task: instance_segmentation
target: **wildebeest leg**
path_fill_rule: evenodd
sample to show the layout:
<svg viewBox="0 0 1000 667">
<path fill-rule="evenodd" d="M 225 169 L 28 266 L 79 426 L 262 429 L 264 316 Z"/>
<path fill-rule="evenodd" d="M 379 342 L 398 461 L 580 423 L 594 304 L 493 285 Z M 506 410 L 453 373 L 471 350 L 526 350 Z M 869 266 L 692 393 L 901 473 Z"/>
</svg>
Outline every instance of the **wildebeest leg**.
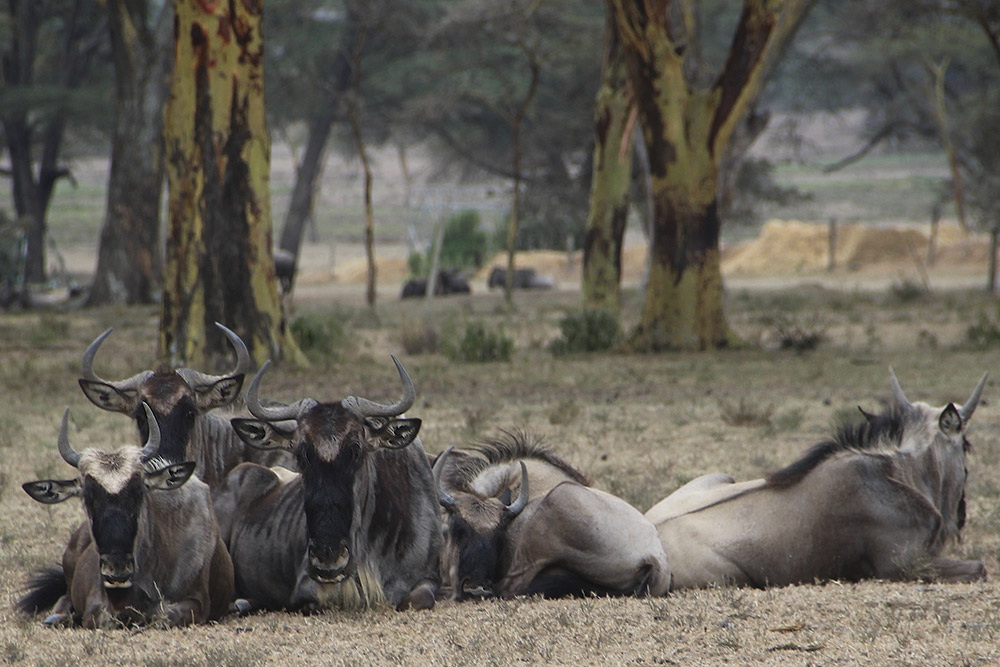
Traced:
<svg viewBox="0 0 1000 667">
<path fill-rule="evenodd" d="M 73 607 L 71 593 L 73 580 L 79 559 L 86 548 L 91 544 L 92 538 L 89 523 L 85 521 L 81 523 L 71 536 L 64 551 L 62 560 L 63 570 L 67 584 L 67 593 L 58 599 L 53 607 L 50 615 L 43 621 L 44 625 L 52 627 L 72 624 Z"/>
<path fill-rule="evenodd" d="M 735 479 L 730 475 L 718 472 L 702 475 L 685 484 L 657 503 L 644 514 L 654 524 L 658 523 L 666 516 L 676 512 L 684 500 L 713 487 L 735 484 Z"/>
<path fill-rule="evenodd" d="M 937 580 L 948 582 L 973 582 L 987 579 L 987 572 L 983 562 L 976 560 L 965 560 L 936 557 L 932 562 Z"/>
<path fill-rule="evenodd" d="M 216 548 L 209 567 L 209 578 L 208 582 L 209 590 L 209 601 L 208 620 L 217 620 L 227 613 L 234 594 L 234 567 L 229 553 L 220 535 L 217 541 Z"/>
<path fill-rule="evenodd" d="M 532 580 L 549 567 L 559 568 L 590 584 L 592 589 L 631 595 L 644 582 L 649 594 L 662 595 L 668 591 L 670 583 L 670 569 L 656 530 L 639 512 L 618 497 L 573 483 L 562 483 L 539 501 L 516 537 L 517 545 L 510 567 L 496 589 L 499 596 L 517 595 L 529 590 Z"/>
<path fill-rule="evenodd" d="M 397 610 L 403 611 L 409 609 L 420 610 L 433 608 L 435 603 L 436 593 L 438 587 L 435 582 L 428 580 L 421 580 L 397 606 Z"/>
</svg>

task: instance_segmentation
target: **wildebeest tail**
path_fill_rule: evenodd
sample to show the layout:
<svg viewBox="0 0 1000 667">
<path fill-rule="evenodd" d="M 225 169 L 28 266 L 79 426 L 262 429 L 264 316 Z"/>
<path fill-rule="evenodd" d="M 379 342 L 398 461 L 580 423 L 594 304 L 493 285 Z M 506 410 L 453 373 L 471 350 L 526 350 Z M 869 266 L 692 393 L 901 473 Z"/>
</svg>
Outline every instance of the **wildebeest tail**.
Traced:
<svg viewBox="0 0 1000 667">
<path fill-rule="evenodd" d="M 51 608 L 64 595 L 68 592 L 67 582 L 62 568 L 53 566 L 36 569 L 29 578 L 24 588 L 25 593 L 14 605 L 16 610 L 29 614 L 33 614 Z"/>
</svg>

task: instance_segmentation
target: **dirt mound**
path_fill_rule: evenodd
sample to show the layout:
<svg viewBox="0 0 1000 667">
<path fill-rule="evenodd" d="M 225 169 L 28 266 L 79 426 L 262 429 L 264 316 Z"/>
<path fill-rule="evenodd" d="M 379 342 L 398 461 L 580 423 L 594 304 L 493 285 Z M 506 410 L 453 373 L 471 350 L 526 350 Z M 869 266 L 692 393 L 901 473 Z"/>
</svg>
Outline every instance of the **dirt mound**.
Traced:
<svg viewBox="0 0 1000 667">
<path fill-rule="evenodd" d="M 807 273 L 826 270 L 829 259 L 829 228 L 826 224 L 797 221 L 770 220 L 764 225 L 758 238 L 735 247 L 724 255 L 722 267 L 724 273 L 740 275 L 774 275 Z M 872 226 L 854 223 L 838 225 L 836 231 L 835 262 L 837 267 L 858 270 L 869 267 L 884 268 L 926 261 L 929 242 L 928 228 L 913 226 Z M 988 243 L 985 237 L 968 233 L 953 223 L 943 223 L 939 228 L 937 240 L 936 265 L 965 266 L 972 262 L 983 264 L 988 254 Z"/>
</svg>

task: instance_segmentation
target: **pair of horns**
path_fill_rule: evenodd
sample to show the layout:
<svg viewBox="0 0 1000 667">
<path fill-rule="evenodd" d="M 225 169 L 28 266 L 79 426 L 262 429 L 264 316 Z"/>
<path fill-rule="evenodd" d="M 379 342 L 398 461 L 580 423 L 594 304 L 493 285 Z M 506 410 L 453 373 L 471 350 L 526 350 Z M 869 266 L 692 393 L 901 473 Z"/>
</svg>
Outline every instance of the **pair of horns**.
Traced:
<svg viewBox="0 0 1000 667">
<path fill-rule="evenodd" d="M 969 398 L 962 406 L 957 408 L 963 424 L 968 423 L 980 401 L 983 390 L 987 381 L 988 373 L 984 373 L 981 379 Z M 912 405 L 908 400 L 902 390 L 894 372 L 890 365 L 889 371 L 893 397 L 894 402 L 901 407 L 908 407 Z"/>
<path fill-rule="evenodd" d="M 395 404 L 381 404 L 361 397 L 349 396 L 341 400 L 341 404 L 361 419 L 372 417 L 394 417 L 400 415 L 412 406 L 415 400 L 416 394 L 413 382 L 403 366 L 396 357 L 392 356 L 403 386 L 403 395 Z M 247 391 L 246 402 L 248 408 L 254 416 L 265 421 L 297 420 L 304 413 L 316 405 L 317 401 L 311 398 L 304 398 L 289 405 L 275 406 L 263 406 L 259 399 L 259 386 L 263 376 L 270 365 L 270 360 L 264 363 L 253 379 Z"/>
<path fill-rule="evenodd" d="M 447 508 L 454 508 L 457 504 L 456 500 L 441 487 L 441 476 L 445 461 L 455 447 L 451 446 L 440 454 L 433 468 L 433 477 L 440 504 Z M 521 481 L 519 495 L 516 500 L 505 508 L 511 519 L 519 515 L 528 503 L 530 493 L 528 477 L 524 461 L 520 461 L 521 475 Z"/>
<path fill-rule="evenodd" d="M 247 374 L 252 370 L 253 364 L 248 350 L 245 344 L 237 334 L 217 321 L 216 325 L 228 339 L 236 351 L 237 357 L 236 367 L 230 375 L 212 375 L 185 368 L 177 369 L 177 373 L 192 387 L 211 385 L 225 378 L 240 374 Z M 118 390 L 124 392 L 135 389 L 143 384 L 154 372 L 149 370 L 143 371 L 127 379 L 116 381 L 105 380 L 96 375 L 93 369 L 93 362 L 98 350 L 103 342 L 112 332 L 114 328 L 109 328 L 94 340 L 86 350 L 83 356 L 82 369 L 83 379 L 112 386 Z"/>
<path fill-rule="evenodd" d="M 148 432 L 147 440 L 140 453 L 141 459 L 144 463 L 157 455 L 160 442 L 160 430 L 150 407 L 143 401 L 143 407 L 146 413 Z M 78 468 L 82 455 L 73 448 L 69 442 L 68 429 L 70 409 L 66 408 L 62 421 L 58 442 L 58 449 L 63 459 L 74 468 Z"/>
</svg>

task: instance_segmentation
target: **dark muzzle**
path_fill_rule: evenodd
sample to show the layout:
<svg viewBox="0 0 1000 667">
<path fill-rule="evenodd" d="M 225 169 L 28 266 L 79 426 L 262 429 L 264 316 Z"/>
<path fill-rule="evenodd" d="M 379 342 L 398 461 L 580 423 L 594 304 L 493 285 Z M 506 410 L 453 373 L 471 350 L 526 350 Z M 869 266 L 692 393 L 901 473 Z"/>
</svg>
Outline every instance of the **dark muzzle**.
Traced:
<svg viewBox="0 0 1000 667">
<path fill-rule="evenodd" d="M 308 549 L 308 561 L 309 577 L 320 583 L 340 583 L 353 574 L 354 570 L 354 561 L 350 549 L 346 540 L 341 540 L 339 544 L 335 547 L 320 545 L 310 541 Z"/>
<path fill-rule="evenodd" d="M 101 554 L 100 559 L 100 569 L 103 583 L 106 588 L 128 588 L 132 586 L 132 580 L 135 570 L 135 562 L 132 554 Z"/>
</svg>

